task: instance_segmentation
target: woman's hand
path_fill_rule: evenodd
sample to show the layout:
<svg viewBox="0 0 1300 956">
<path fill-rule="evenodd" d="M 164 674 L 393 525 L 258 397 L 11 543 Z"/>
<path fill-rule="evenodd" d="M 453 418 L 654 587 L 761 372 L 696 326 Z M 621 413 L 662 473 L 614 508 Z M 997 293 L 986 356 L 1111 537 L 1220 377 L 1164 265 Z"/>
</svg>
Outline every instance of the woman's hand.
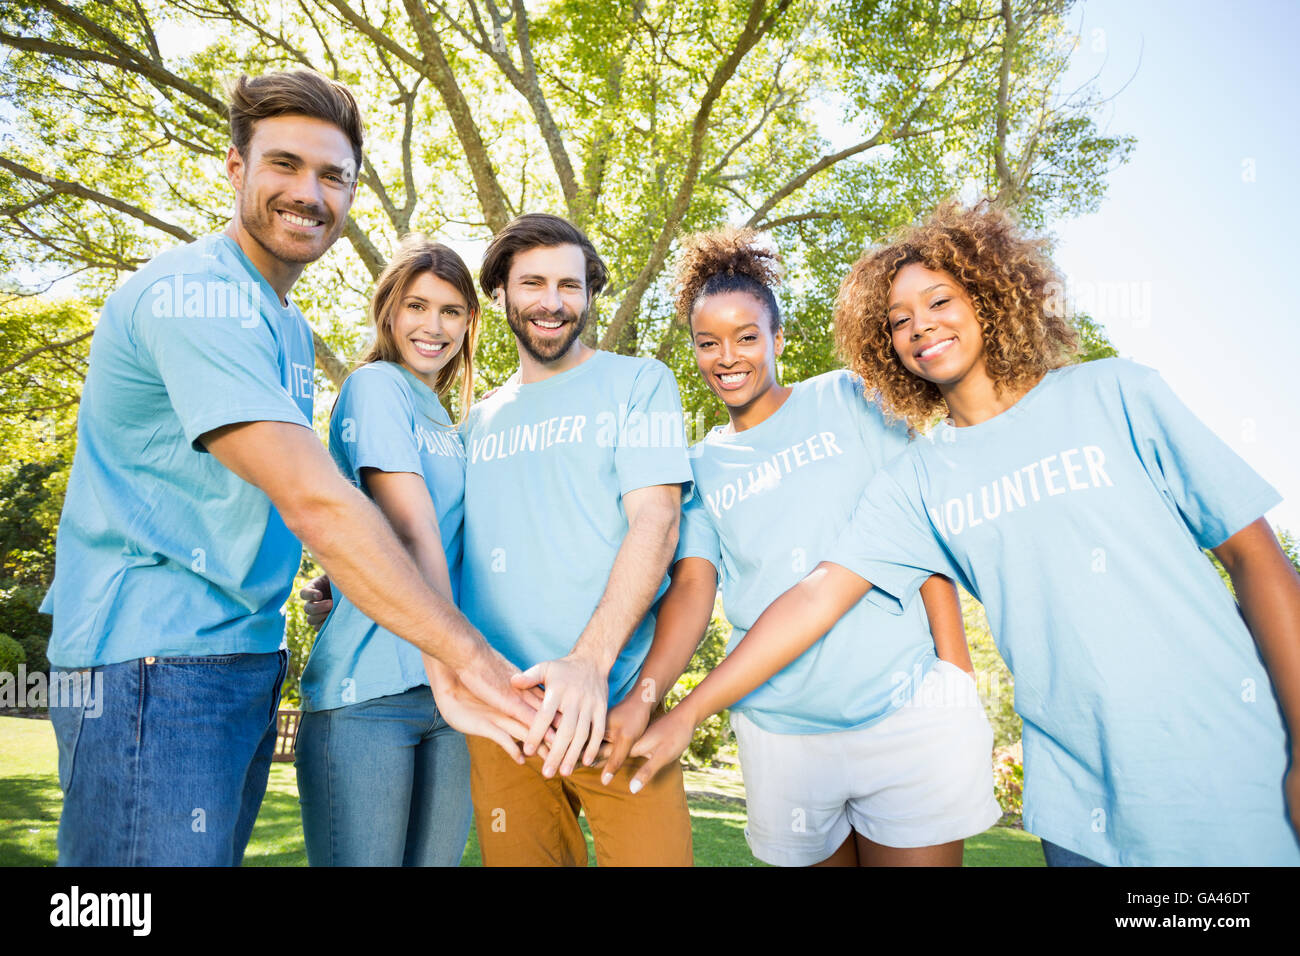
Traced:
<svg viewBox="0 0 1300 956">
<path fill-rule="evenodd" d="M 647 758 L 630 783 L 629 789 L 634 794 L 639 792 L 662 768 L 679 759 L 689 746 L 695 729 L 695 724 L 687 715 L 687 710 L 679 705 L 666 715 L 653 722 L 631 749 L 630 756 Z"/>
<path fill-rule="evenodd" d="M 332 592 L 329 579 L 326 575 L 322 575 L 310 581 L 307 586 L 300 590 L 298 596 L 303 601 L 306 620 L 309 626 L 319 629 L 327 618 L 333 606 Z"/>
<path fill-rule="evenodd" d="M 605 763 L 601 779 L 602 785 L 608 785 L 626 760 L 633 745 L 646 730 L 656 704 L 655 699 L 645 700 L 640 692 L 634 690 L 608 712 L 605 733 L 605 741 L 600 748 L 599 759 Z"/>
</svg>

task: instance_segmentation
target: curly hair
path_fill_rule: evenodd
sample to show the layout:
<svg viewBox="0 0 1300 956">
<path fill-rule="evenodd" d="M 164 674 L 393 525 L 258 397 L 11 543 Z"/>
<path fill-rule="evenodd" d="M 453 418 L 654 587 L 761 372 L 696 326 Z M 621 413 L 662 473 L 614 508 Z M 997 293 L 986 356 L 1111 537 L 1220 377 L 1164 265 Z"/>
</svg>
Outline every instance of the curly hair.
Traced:
<svg viewBox="0 0 1300 956">
<path fill-rule="evenodd" d="M 882 407 L 892 418 L 905 420 L 912 428 L 922 428 L 948 409 L 937 385 L 908 371 L 894 349 L 887 314 L 890 289 L 900 269 L 912 263 L 950 274 L 968 295 L 981 329 L 985 367 L 997 391 L 1024 389 L 1048 370 L 1071 363 L 1077 348 L 1077 337 L 1064 315 L 1057 314 L 1050 301 L 1063 287 L 1062 277 L 1046 253 L 1046 241 L 1024 238 L 1006 213 L 985 201 L 970 209 L 952 201 L 942 205 L 923 223 L 906 229 L 886 243 L 866 252 L 853 266 L 841 285 L 834 313 L 836 341 L 843 360 L 879 398 Z"/>
<path fill-rule="evenodd" d="M 753 230 L 724 229 L 690 235 L 684 241 L 684 252 L 676 270 L 676 280 L 679 287 L 676 299 L 677 317 L 689 328 L 692 311 L 696 302 L 706 296 L 738 291 L 753 295 L 767 309 L 773 334 L 782 326 L 780 312 L 773 290 L 780 283 L 782 274 L 780 257 L 776 252 L 756 245 L 757 234 Z"/>
</svg>

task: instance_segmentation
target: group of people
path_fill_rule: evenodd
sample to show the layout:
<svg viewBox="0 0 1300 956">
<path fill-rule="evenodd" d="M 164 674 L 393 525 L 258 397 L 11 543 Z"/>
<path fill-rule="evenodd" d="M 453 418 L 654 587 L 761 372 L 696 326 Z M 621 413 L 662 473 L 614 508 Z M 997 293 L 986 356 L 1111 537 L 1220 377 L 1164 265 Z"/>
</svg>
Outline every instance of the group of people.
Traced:
<svg viewBox="0 0 1300 956">
<path fill-rule="evenodd" d="M 578 812 L 586 814 L 600 865 L 690 865 L 691 825 L 679 759 L 699 722 L 730 706 L 746 785 L 747 839 L 756 858 L 779 865 L 960 865 L 964 840 L 995 823 L 990 727 L 978 700 L 954 581 L 983 601 L 1024 717 L 1025 821 L 1051 865 L 1300 864 L 1300 744 L 1286 730 L 1300 726 L 1300 583 L 1263 517 L 1279 496 L 1179 403 L 1153 370 L 1117 359 L 1073 365 L 1074 335 L 1046 298 L 1059 277 L 1043 251 L 996 208 L 949 206 L 862 257 L 845 279 L 834 315 L 846 369 L 783 385 L 779 256 L 746 231 L 724 230 L 684 238 L 676 306 L 703 378 L 729 419 L 688 449 L 677 383 L 662 362 L 592 349 L 581 338 L 607 269 L 587 235 L 557 215 L 523 214 L 491 239 L 477 281 L 513 330 L 520 366 L 506 383 L 474 403 L 474 353 L 483 311 L 469 268 L 451 248 L 407 235 L 376 283 L 369 310 L 375 342 L 343 384 L 330 417 L 328 454 L 312 430 L 312 334 L 288 292 L 344 230 L 361 163 L 361 116 L 347 88 L 306 70 L 241 78 L 232 91 L 227 169 L 237 206 L 226 230 L 157 256 L 108 299 L 94 337 L 50 595 L 52 665 L 102 680 L 98 716 L 66 702 L 52 709 L 65 802 L 58 835 L 60 864 L 239 864 L 266 787 L 285 665 L 283 612 L 305 543 L 327 573 L 302 594 L 319 633 L 303 673 L 296 763 L 307 853 L 311 865 L 456 865 L 474 819 L 485 865 L 584 865 L 588 856 Z M 669 713 L 662 707 L 706 631 L 719 587 L 732 632 L 726 659 Z M 1237 591 L 1228 593 L 1200 549 L 1220 557 Z"/>
</svg>

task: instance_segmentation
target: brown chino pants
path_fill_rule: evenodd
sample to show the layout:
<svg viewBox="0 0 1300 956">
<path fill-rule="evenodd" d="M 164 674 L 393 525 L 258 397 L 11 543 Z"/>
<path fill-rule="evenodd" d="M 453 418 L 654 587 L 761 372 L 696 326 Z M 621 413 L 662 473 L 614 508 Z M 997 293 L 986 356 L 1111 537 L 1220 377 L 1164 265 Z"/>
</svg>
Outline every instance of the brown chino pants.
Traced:
<svg viewBox="0 0 1300 956">
<path fill-rule="evenodd" d="M 477 833 L 485 866 L 586 866 L 587 848 L 578 820 L 579 807 L 584 809 L 593 838 L 598 866 L 692 866 L 691 827 L 680 764 L 676 762 L 660 771 L 639 794 L 632 795 L 627 787 L 642 761 L 630 758 L 606 787 L 600 783 L 601 769 L 578 765 L 570 776 L 542 777 L 543 761 L 535 754 L 522 767 L 509 758 L 495 742 L 470 735 L 471 785 Z"/>
</svg>

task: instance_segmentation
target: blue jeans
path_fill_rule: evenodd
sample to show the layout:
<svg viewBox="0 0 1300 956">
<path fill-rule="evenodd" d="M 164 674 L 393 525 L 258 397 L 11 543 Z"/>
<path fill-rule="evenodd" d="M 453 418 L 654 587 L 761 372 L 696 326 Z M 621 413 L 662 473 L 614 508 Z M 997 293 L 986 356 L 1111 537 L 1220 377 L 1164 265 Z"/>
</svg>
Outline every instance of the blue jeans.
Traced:
<svg viewBox="0 0 1300 956">
<path fill-rule="evenodd" d="M 1046 865 L 1050 867 L 1100 867 L 1103 865 L 1081 855 L 1045 840 L 1041 840 L 1042 849 Z"/>
<path fill-rule="evenodd" d="M 60 866 L 239 866 L 264 796 L 277 733 L 276 713 L 288 655 L 282 652 L 139 659 L 88 669 L 95 699 L 51 701 L 50 714 L 59 747 L 59 777 L 64 796 L 57 841 Z"/>
<path fill-rule="evenodd" d="M 469 788 L 469 758 L 464 736 L 442 720 L 428 685 L 330 710 L 305 713 L 300 723 L 296 748 L 296 764 L 308 863 L 313 866 L 458 866 L 466 844 L 472 809 Z"/>
</svg>

